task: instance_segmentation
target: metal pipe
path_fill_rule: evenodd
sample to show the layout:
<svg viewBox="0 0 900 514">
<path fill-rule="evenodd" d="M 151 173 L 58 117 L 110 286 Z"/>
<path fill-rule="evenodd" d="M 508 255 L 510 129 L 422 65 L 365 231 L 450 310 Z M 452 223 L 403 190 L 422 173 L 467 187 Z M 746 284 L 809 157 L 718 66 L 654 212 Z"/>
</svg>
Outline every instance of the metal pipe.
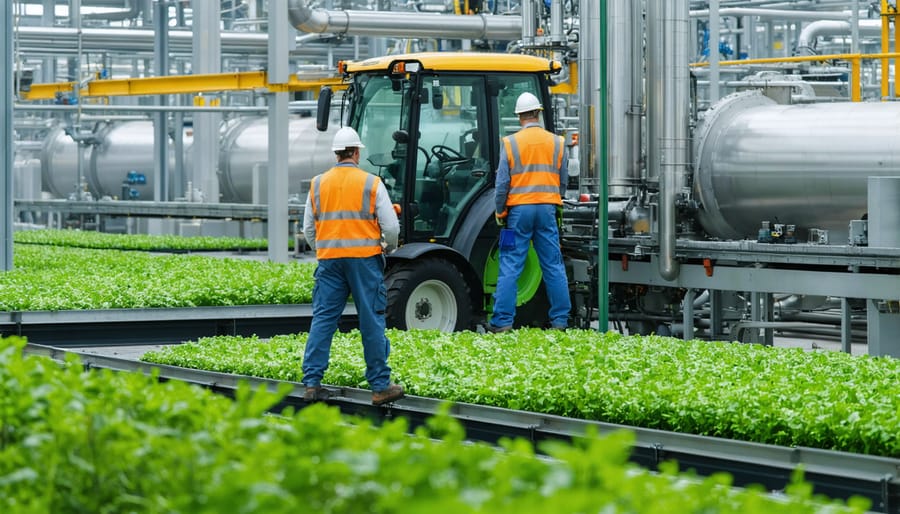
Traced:
<svg viewBox="0 0 900 514">
<path fill-rule="evenodd" d="M 154 152 L 156 159 L 154 168 L 155 178 L 154 201 L 167 201 L 168 197 L 168 116 L 167 112 L 156 112 L 154 116 Z M 156 69 L 156 76 L 160 77 L 169 75 L 168 28 L 168 0 L 155 0 L 153 7 L 153 20 L 155 28 L 156 38 L 154 49 L 154 62 Z M 156 99 L 157 106 L 168 106 L 168 95 L 159 95 Z"/>
<path fill-rule="evenodd" d="M 137 0 L 124 0 L 125 7 L 119 10 L 102 12 L 90 13 L 83 15 L 84 18 L 89 19 L 97 19 L 109 21 L 121 21 L 131 19 L 135 19 L 139 16 L 141 9 Z"/>
<path fill-rule="evenodd" d="M 719 8 L 719 0 L 710 0 L 709 5 L 709 36 L 708 41 L 709 63 L 710 76 L 709 97 L 711 103 L 715 103 L 719 98 L 719 66 L 720 56 L 719 47 L 721 10 Z"/>
<path fill-rule="evenodd" d="M 854 32 L 854 27 L 852 23 L 848 21 L 819 20 L 821 21 L 815 21 L 805 26 L 801 31 L 798 37 L 797 47 L 798 53 L 802 50 L 811 51 L 815 42 L 816 38 L 824 36 L 832 36 L 849 35 Z M 882 24 L 880 20 L 859 20 L 859 25 L 855 30 L 857 34 L 854 38 L 858 40 L 861 37 L 874 37 L 880 35 L 882 30 Z"/>
<path fill-rule="evenodd" d="M 738 17 L 751 16 L 766 19 L 793 20 L 849 20 L 851 13 L 843 12 L 813 11 L 783 10 L 752 8 L 723 8 L 719 10 L 719 15 L 723 17 Z M 704 18 L 709 17 L 712 8 L 708 9 L 690 11 L 690 17 L 697 18 Z"/>
<path fill-rule="evenodd" d="M 520 35 L 523 45 L 527 47 L 532 47 L 535 43 L 535 37 L 537 29 L 537 20 L 535 4 L 535 0 L 521 0 L 521 30 Z"/>
<path fill-rule="evenodd" d="M 644 170 L 642 169 L 644 161 L 642 151 L 642 127 L 644 111 L 644 69 L 643 65 L 644 29 L 643 25 L 644 19 L 643 1 L 631 1 L 630 6 L 630 24 L 629 29 L 631 34 L 630 47 L 631 100 L 628 113 L 629 119 L 629 156 L 628 163 L 630 177 L 636 182 L 640 182 Z"/>
<path fill-rule="evenodd" d="M 152 52 L 155 37 L 154 30 L 119 28 L 85 28 L 80 32 L 84 51 L 92 52 L 121 53 Z M 70 52 L 78 42 L 78 31 L 69 27 L 40 27 L 20 26 L 13 30 L 23 52 L 33 53 L 40 51 L 58 55 Z M 229 54 L 253 54 L 264 56 L 268 47 L 268 34 L 241 32 L 220 32 L 222 51 Z M 193 31 L 175 30 L 169 32 L 170 52 L 190 55 L 193 51 Z M 311 39 L 329 37 L 328 33 L 313 36 L 305 35 L 298 36 L 298 53 L 314 53 L 299 44 L 303 42 L 309 43 Z M 316 50 L 314 54 L 319 55 L 320 50 Z"/>
<path fill-rule="evenodd" d="M 598 139 L 600 132 L 598 120 L 600 107 L 605 100 L 599 96 L 599 78 L 600 72 L 599 49 L 601 45 L 598 31 L 591 30 L 581 32 L 579 42 L 579 59 L 580 71 L 578 75 L 578 89 L 581 93 L 579 109 L 579 160 L 581 164 L 580 177 L 592 181 L 599 176 L 598 170 L 603 169 L 602 154 L 598 151 L 600 147 Z M 592 1 L 582 5 L 580 25 L 595 27 L 599 25 L 601 16 L 598 2 Z M 607 191 L 591 190 L 592 192 L 607 196 Z"/>
<path fill-rule="evenodd" d="M 882 15 L 880 20 L 881 30 L 881 53 L 888 53 L 890 48 L 889 41 L 890 20 L 887 16 L 888 6 L 887 0 L 881 0 L 881 4 L 880 12 Z M 889 73 L 889 61 L 886 57 L 881 60 L 881 98 L 884 99 L 889 95 L 889 85 L 888 81 Z"/>
<path fill-rule="evenodd" d="M 13 69 L 14 44 L 12 35 L 13 21 L 13 7 L 12 2 L 5 2 L 0 8 L 4 11 L 0 13 L 0 67 L 5 70 L 4 79 L 0 85 L 0 97 L 6 99 L 0 109 L 0 139 L 2 143 L 0 150 L 0 200 L 3 204 L 0 208 L 0 271 L 6 271 L 13 268 L 13 173 L 14 149 L 10 142 L 16 139 L 13 127 L 13 112 L 12 103 L 8 100 L 15 98 L 16 93 L 13 82 L 8 75 Z"/>
<path fill-rule="evenodd" d="M 650 157 L 650 165 L 655 168 L 659 183 L 658 215 L 659 255 L 659 275 L 666 280 L 672 280 L 678 276 L 680 267 L 675 257 L 676 234 L 675 219 L 676 198 L 681 189 L 685 170 L 688 164 L 687 144 L 688 102 L 689 81 L 688 70 L 689 13 L 687 0 L 652 0 L 648 8 L 648 71 L 648 82 L 651 93 L 647 103 L 651 106 L 649 123 L 656 128 L 650 145 L 656 149 Z"/>
<path fill-rule="evenodd" d="M 288 10 L 291 23 L 297 29 L 304 32 L 330 32 L 344 35 L 389 37 L 394 36 L 433 38 L 438 33 L 442 39 L 516 40 L 522 36 L 523 16 L 497 16 L 481 14 L 475 15 L 450 16 L 433 13 L 385 11 L 329 10 L 311 8 L 306 0 L 289 0 Z"/>
<path fill-rule="evenodd" d="M 550 9 L 551 13 L 550 28 L 550 40 L 552 44 L 561 46 L 565 44 L 567 40 L 563 27 L 564 9 L 563 4 L 563 0 L 552 0 Z"/>
<path fill-rule="evenodd" d="M 610 69 L 609 78 L 610 83 L 607 101 L 609 105 L 609 153 L 608 157 L 609 173 L 609 195 L 628 195 L 632 192 L 628 186 L 634 183 L 630 179 L 628 165 L 628 138 L 630 134 L 627 128 L 629 108 L 633 105 L 630 96 L 632 89 L 629 82 L 632 76 L 629 72 L 633 63 L 630 59 L 629 46 L 630 41 L 628 11 L 629 0 L 610 0 L 608 22 L 610 27 L 609 56 L 608 64 Z"/>
</svg>

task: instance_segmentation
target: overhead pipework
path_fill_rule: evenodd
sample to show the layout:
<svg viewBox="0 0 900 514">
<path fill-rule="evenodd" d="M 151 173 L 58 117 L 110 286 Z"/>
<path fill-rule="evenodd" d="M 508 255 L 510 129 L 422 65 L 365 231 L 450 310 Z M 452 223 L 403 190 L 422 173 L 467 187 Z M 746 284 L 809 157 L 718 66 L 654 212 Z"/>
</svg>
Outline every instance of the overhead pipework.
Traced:
<svg viewBox="0 0 900 514">
<path fill-rule="evenodd" d="M 319 8 L 312 8 L 307 0 L 289 0 L 289 13 L 291 24 L 300 31 L 318 33 L 331 33 L 345 35 L 386 37 L 399 36 L 425 38 L 432 38 L 437 35 L 444 39 L 492 40 L 516 40 L 521 37 L 522 23 L 522 16 L 498 16 L 486 14 L 468 15 L 445 15 L 404 11 L 327 10 Z"/>
</svg>

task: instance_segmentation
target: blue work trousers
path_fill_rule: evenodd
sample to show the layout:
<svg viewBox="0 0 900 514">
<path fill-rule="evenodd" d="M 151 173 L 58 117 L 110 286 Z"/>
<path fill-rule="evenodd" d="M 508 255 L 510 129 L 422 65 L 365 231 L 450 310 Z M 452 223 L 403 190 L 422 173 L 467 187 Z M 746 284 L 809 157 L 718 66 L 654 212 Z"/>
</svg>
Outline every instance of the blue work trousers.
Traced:
<svg viewBox="0 0 900 514">
<path fill-rule="evenodd" d="M 567 327 L 571 305 L 566 274 L 561 252 L 556 217 L 556 206 L 551 204 L 514 205 L 508 209 L 507 226 L 515 232 L 515 246 L 507 250 L 501 249 L 498 281 L 494 296 L 493 314 L 490 323 L 496 327 L 512 326 L 515 316 L 517 289 L 517 281 L 524 267 L 529 248 L 532 241 L 539 261 L 550 305 L 549 314 L 551 325 L 560 328 Z"/>
<path fill-rule="evenodd" d="M 380 255 L 367 258 L 320 259 L 314 274 L 315 282 L 313 292 L 313 317 L 302 364 L 303 375 L 302 383 L 308 387 L 320 385 L 329 363 L 332 340 L 350 293 L 357 310 L 366 366 L 365 376 L 372 391 L 385 390 L 390 384 L 390 368 L 387 364 L 391 346 L 385 332 L 386 289 L 384 283 L 384 258 Z"/>
</svg>

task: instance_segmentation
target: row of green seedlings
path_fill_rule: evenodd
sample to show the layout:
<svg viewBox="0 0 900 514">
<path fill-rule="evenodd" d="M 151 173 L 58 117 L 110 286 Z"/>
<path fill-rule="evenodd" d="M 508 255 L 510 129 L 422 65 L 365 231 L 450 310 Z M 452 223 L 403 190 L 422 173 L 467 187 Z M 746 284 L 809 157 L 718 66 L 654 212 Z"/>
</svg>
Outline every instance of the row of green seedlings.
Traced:
<svg viewBox="0 0 900 514">
<path fill-rule="evenodd" d="M 21 231 L 14 232 L 14 243 L 83 248 L 125 250 L 179 252 L 206 251 L 250 251 L 267 250 L 267 239 L 253 238 L 162 235 L 132 234 L 118 234 L 66 229 L 43 229 L 39 230 Z"/>
<path fill-rule="evenodd" d="M 217 258 L 200 255 L 175 255 L 109 250 L 100 250 L 17 244 L 14 250 L 14 269 L 0 273 L 0 311 L 21 311 L 101 309 L 162 308 L 244 305 L 301 304 L 311 303 L 314 264 L 294 262 L 286 264 L 233 258 Z"/>
<path fill-rule="evenodd" d="M 180 382 L 159 383 L 153 376 L 85 369 L 75 357 L 62 364 L 40 357 L 22 357 L 24 341 L 15 338 L 0 340 L 0 508 L 4 513 L 269 513 L 493 513 L 528 514 L 589 512 L 790 514 L 807 513 L 864 513 L 870 504 L 866 499 L 854 498 L 845 503 L 814 496 L 799 473 L 783 495 L 774 497 L 758 488 L 734 489 L 725 473 L 702 479 L 678 473 L 674 464 L 666 464 L 654 475 L 626 462 L 633 437 L 627 430 L 602 439 L 591 434 L 574 444 L 549 443 L 540 448 L 551 458 L 537 458 L 530 444 L 523 440 L 503 440 L 498 448 L 465 442 L 462 428 L 446 415 L 435 416 L 411 435 L 403 418 L 375 427 L 369 421 L 341 416 L 336 408 L 317 405 L 295 412 L 289 408 L 278 415 L 266 415 L 289 387 L 273 393 L 241 386 L 232 400 Z"/>
<path fill-rule="evenodd" d="M 657 336 L 628 336 L 584 330 L 554 331 L 523 329 L 501 334 L 453 333 L 390 330 L 391 353 L 389 359 L 394 379 L 404 384 L 412 395 L 671 431 L 786 446 L 799 446 L 899 458 L 900 454 L 900 360 L 887 357 L 852 356 L 837 352 L 806 352 L 800 349 L 718 342 L 689 341 Z M 297 382 L 302 378 L 302 361 L 307 333 L 262 339 L 255 337 L 213 337 L 144 354 L 144 361 Z M 337 333 L 324 383 L 337 386 L 366 387 L 359 332 Z"/>
</svg>

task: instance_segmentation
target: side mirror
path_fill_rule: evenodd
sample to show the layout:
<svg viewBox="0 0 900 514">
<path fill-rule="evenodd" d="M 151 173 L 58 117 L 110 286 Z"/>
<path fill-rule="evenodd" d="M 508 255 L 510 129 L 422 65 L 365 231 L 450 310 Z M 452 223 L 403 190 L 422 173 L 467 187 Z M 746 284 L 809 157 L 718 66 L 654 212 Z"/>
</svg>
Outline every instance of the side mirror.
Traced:
<svg viewBox="0 0 900 514">
<path fill-rule="evenodd" d="M 333 92 L 331 88 L 327 86 L 323 86 L 319 93 L 317 107 L 317 113 L 316 126 L 317 130 L 323 132 L 327 130 L 330 116 L 331 104 Z"/>
</svg>

